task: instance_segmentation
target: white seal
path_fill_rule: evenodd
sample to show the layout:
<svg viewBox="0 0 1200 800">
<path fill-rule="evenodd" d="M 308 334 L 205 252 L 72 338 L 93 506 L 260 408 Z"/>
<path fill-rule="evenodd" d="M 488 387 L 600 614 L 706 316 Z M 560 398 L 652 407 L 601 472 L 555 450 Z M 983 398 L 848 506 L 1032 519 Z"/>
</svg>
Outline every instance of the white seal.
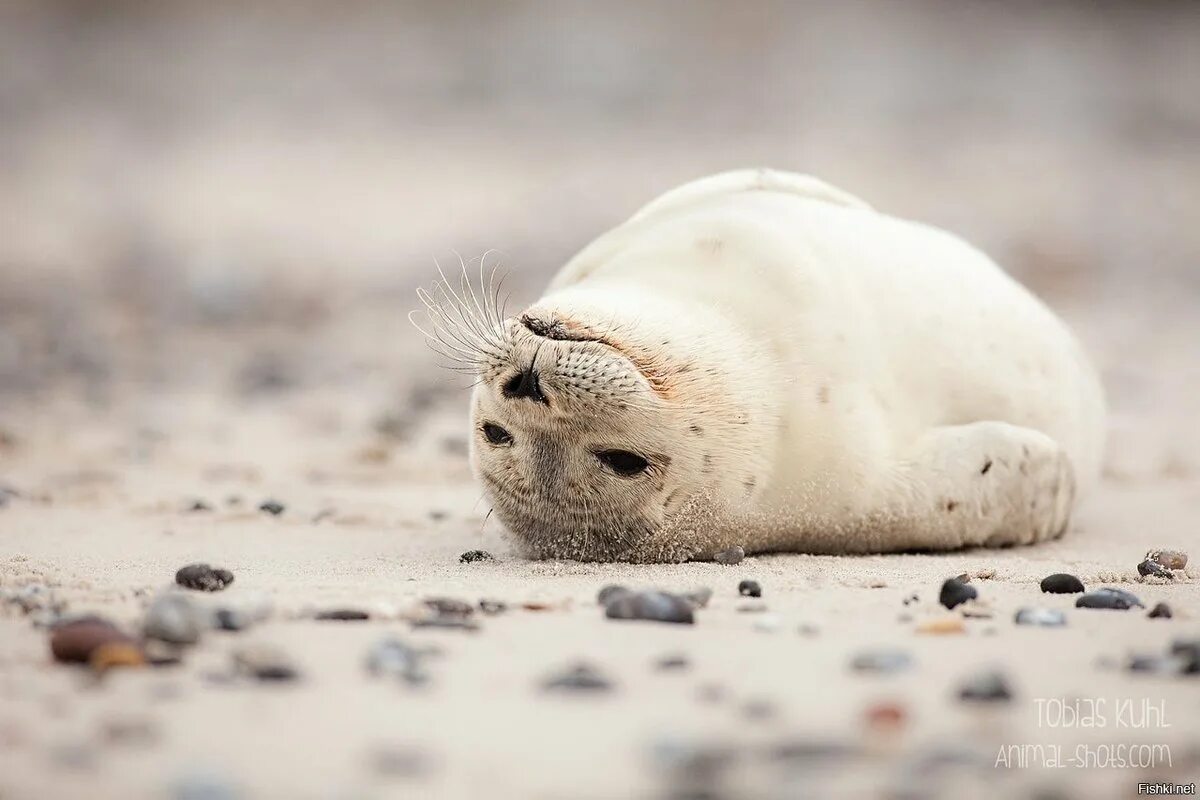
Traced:
<svg viewBox="0 0 1200 800">
<path fill-rule="evenodd" d="M 749 551 L 856 553 L 1025 544 L 1056 537 L 1065 531 L 1078 494 L 1098 473 L 1104 435 L 1104 400 L 1099 382 L 1074 336 L 1052 312 L 984 255 L 948 232 L 888 216 L 813 178 L 767 170 L 744 170 L 708 177 L 669 192 L 587 246 L 558 273 L 542 298 L 516 317 L 502 320 L 492 294 L 446 285 L 426 304 L 439 346 L 479 376 L 472 400 L 472 462 L 500 519 L 529 556 L 592 560 L 675 561 L 704 558 L 736 543 Z"/>
</svg>

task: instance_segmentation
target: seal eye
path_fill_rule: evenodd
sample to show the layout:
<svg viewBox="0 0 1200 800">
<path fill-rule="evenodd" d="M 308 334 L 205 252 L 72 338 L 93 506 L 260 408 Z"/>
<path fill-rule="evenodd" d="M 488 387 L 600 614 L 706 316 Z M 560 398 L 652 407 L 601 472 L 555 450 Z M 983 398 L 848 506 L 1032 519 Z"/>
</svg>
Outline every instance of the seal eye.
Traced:
<svg viewBox="0 0 1200 800">
<path fill-rule="evenodd" d="M 629 477 L 642 473 L 649 468 L 649 462 L 644 458 L 631 452 L 620 450 L 607 450 L 596 453 L 597 458 L 620 476 Z"/>
<path fill-rule="evenodd" d="M 482 427 L 483 432 L 488 441 L 493 445 L 500 446 L 504 446 L 512 444 L 513 438 L 511 434 L 504 428 L 498 425 L 491 423 L 484 423 Z"/>
</svg>

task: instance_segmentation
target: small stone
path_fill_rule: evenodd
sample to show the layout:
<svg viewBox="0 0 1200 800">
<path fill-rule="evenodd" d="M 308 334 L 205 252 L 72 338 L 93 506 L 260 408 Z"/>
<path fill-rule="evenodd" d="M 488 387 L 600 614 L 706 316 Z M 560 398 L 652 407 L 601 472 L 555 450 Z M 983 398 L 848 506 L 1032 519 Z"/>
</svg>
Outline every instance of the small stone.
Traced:
<svg viewBox="0 0 1200 800">
<path fill-rule="evenodd" d="M 711 588 L 703 587 L 687 593 L 683 596 L 697 608 L 706 608 L 714 593 Z"/>
<path fill-rule="evenodd" d="M 939 602 L 948 609 L 952 609 L 965 601 L 977 598 L 978 594 L 976 589 L 961 582 L 955 578 L 950 578 L 943 583 L 939 596 Z"/>
<path fill-rule="evenodd" d="M 277 648 L 268 645 L 256 644 L 241 648 L 234 653 L 234 666 L 236 671 L 262 681 L 290 681 L 298 678 L 298 672 L 284 653 Z"/>
<path fill-rule="evenodd" d="M 755 614 L 768 612 L 768 605 L 764 602 L 751 600 L 739 604 L 736 608 L 737 612 L 742 613 L 753 613 Z"/>
<path fill-rule="evenodd" d="M 1180 570 L 1185 569 L 1188 562 L 1188 556 L 1185 552 L 1176 550 L 1152 550 L 1146 553 L 1146 559 L 1154 562 L 1168 569 L 1175 570 Z"/>
<path fill-rule="evenodd" d="M 607 692 L 613 688 L 612 683 L 592 667 L 586 664 L 578 664 L 560 673 L 550 676 L 542 682 L 542 689 L 548 691 L 561 691 L 594 693 Z"/>
<path fill-rule="evenodd" d="M 944 635 L 965 633 L 966 627 L 963 618 L 953 615 L 925 621 L 919 624 L 916 629 L 917 634 Z"/>
<path fill-rule="evenodd" d="M 971 579 L 971 575 L 965 572 L 956 576 L 954 579 L 963 584 L 969 583 Z"/>
<path fill-rule="evenodd" d="M 913 662 L 911 656 L 905 651 L 889 649 L 880 649 L 861 652 L 852 659 L 851 666 L 855 671 L 878 673 L 894 673 L 909 668 Z"/>
<path fill-rule="evenodd" d="M 869 706 L 864 714 L 867 725 L 872 728 L 892 732 L 904 726 L 907 719 L 907 714 L 904 707 L 896 703 L 888 702 L 882 702 Z"/>
<path fill-rule="evenodd" d="M 686 655 L 680 654 L 672 654 L 659 658 L 655 663 L 655 668 L 660 671 L 677 671 L 686 669 L 690 667 L 690 662 Z"/>
<path fill-rule="evenodd" d="M 95 672 L 102 674 L 115 667 L 140 667 L 146 665 L 146 658 L 141 648 L 137 644 L 126 642 L 109 642 L 100 645 L 92 651 L 89 657 L 89 664 Z"/>
<path fill-rule="evenodd" d="M 451 615 L 436 614 L 411 620 L 412 628 L 430 628 L 456 630 L 472 632 L 477 631 L 480 626 L 475 620 L 466 617 Z"/>
<path fill-rule="evenodd" d="M 644 591 L 619 595 L 605 605 L 605 616 L 610 619 L 631 620 L 645 620 L 671 623 L 694 624 L 694 608 L 692 603 L 683 597 L 659 591 Z"/>
<path fill-rule="evenodd" d="M 507 604 L 497 600 L 481 599 L 478 604 L 481 612 L 490 616 L 494 616 L 505 612 L 508 608 Z"/>
<path fill-rule="evenodd" d="M 283 513 L 286 509 L 285 505 L 273 499 L 267 499 L 258 506 L 259 510 L 272 515 L 277 516 Z"/>
<path fill-rule="evenodd" d="M 917 593 L 913 593 L 902 600 L 903 605 L 907 606 L 919 603 L 919 596 Z"/>
<path fill-rule="evenodd" d="M 317 612 L 314 616 L 314 620 L 331 621 L 362 621 L 370 619 L 370 613 L 364 610 L 349 608 L 336 608 Z"/>
<path fill-rule="evenodd" d="M 1056 573 L 1048 576 L 1041 581 L 1040 586 L 1042 592 L 1059 594 L 1076 593 L 1082 593 L 1086 591 L 1084 584 L 1077 576 L 1064 573 Z"/>
<path fill-rule="evenodd" d="M 199 608 L 185 595 L 175 592 L 165 592 L 153 601 L 147 610 L 143 622 L 143 632 L 146 637 L 176 644 L 192 644 L 198 641 L 207 621 L 203 618 Z"/>
<path fill-rule="evenodd" d="M 245 796 L 223 777 L 219 775 L 204 773 L 196 773 L 182 777 L 173 783 L 170 796 L 171 800 L 240 800 Z"/>
<path fill-rule="evenodd" d="M 1164 602 L 1159 602 L 1154 607 L 1147 615 L 1150 618 L 1158 618 L 1169 619 L 1173 617 L 1173 613 L 1169 605 Z"/>
<path fill-rule="evenodd" d="M 743 580 L 737 585 L 738 592 L 741 596 L 758 598 L 762 596 L 762 590 L 760 584 L 753 580 Z"/>
<path fill-rule="evenodd" d="M 482 550 L 471 550 L 465 552 L 460 555 L 460 562 L 465 563 L 473 563 L 493 560 L 494 558 L 489 552 Z"/>
<path fill-rule="evenodd" d="M 1138 564 L 1137 570 L 1139 574 L 1144 577 L 1152 577 L 1161 578 L 1169 580 L 1174 579 L 1171 571 L 1154 560 L 1147 559 Z"/>
<path fill-rule="evenodd" d="M 469 617 L 474 613 L 475 609 L 471 603 L 451 598 L 436 597 L 424 600 L 424 605 L 441 616 L 460 617 Z"/>
<path fill-rule="evenodd" d="M 1127 610 L 1134 607 L 1144 607 L 1143 603 L 1134 594 L 1118 589 L 1106 587 L 1083 594 L 1076 602 L 1076 607 L 1085 608 Z"/>
<path fill-rule="evenodd" d="M 1015 616 L 1015 624 L 1020 625 L 1027 625 L 1047 627 L 1061 627 L 1067 624 L 1066 614 L 1058 610 L 1034 607 L 1019 609 Z"/>
<path fill-rule="evenodd" d="M 243 630 L 250 626 L 250 620 L 244 615 L 240 613 L 236 609 L 224 608 L 220 608 L 214 611 L 213 618 L 213 626 L 218 629 L 235 632 Z"/>
<path fill-rule="evenodd" d="M 186 588 L 202 591 L 213 592 L 223 590 L 234 581 L 234 575 L 226 569 L 214 568 L 205 563 L 196 563 L 180 568 L 175 575 L 175 580 L 177 584 Z"/>
<path fill-rule="evenodd" d="M 727 549 L 714 554 L 713 559 L 716 562 L 728 566 L 736 565 L 744 559 L 745 555 L 744 548 L 738 545 L 735 545 Z"/>
<path fill-rule="evenodd" d="M 52 630 L 50 641 L 51 652 L 57 661 L 69 663 L 88 663 L 94 651 L 104 645 L 115 644 L 136 645 L 135 640 L 106 620 L 96 617 L 88 617 L 55 626 Z"/>
<path fill-rule="evenodd" d="M 186 511 L 191 513 L 206 512 L 211 512 L 213 509 L 209 503 L 201 499 L 195 499 L 188 504 L 185 509 Z"/>
<path fill-rule="evenodd" d="M 988 671 L 970 678 L 959 688 L 959 696 L 960 700 L 971 702 L 1004 702 L 1012 699 L 1013 694 L 1009 685 L 1003 674 L 993 671 Z"/>
<path fill-rule="evenodd" d="M 1153 654 L 1139 654 L 1130 657 L 1126 665 L 1128 671 L 1153 674 L 1172 674 L 1181 672 L 1185 665 L 1185 659 L 1178 656 L 1172 656 L 1166 657 Z"/>
<path fill-rule="evenodd" d="M 424 683 L 428 677 L 422 666 L 420 652 L 396 638 L 388 638 L 377 643 L 369 650 L 366 660 L 366 668 L 374 676 L 400 679 L 412 685 Z"/>
<path fill-rule="evenodd" d="M 623 596 L 633 593 L 627 587 L 620 585 L 610 584 L 601 588 L 597 596 L 597 603 L 602 606 L 606 606 L 611 601 L 619 596 Z"/>
</svg>

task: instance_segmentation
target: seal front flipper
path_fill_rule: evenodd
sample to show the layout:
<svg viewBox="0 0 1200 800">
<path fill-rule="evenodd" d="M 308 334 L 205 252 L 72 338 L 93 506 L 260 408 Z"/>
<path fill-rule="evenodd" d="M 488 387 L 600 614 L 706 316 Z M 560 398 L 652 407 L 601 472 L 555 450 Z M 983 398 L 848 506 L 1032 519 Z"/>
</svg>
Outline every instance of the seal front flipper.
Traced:
<svg viewBox="0 0 1200 800">
<path fill-rule="evenodd" d="M 876 515 L 875 524 L 888 530 L 889 549 L 946 549 L 970 546 L 1001 546 L 1032 543 L 1057 538 L 1067 530 L 1075 493 L 1075 480 L 1070 460 L 1061 445 L 1039 431 L 1002 422 L 985 421 L 967 424 L 934 428 L 921 437 L 895 472 L 890 501 Z"/>
</svg>

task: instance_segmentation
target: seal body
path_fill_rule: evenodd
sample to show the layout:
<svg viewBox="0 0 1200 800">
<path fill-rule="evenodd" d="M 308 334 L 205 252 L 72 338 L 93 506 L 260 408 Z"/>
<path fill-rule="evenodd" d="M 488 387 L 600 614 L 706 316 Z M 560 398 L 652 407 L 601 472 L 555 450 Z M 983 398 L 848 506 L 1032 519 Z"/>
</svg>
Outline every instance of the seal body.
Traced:
<svg viewBox="0 0 1200 800">
<path fill-rule="evenodd" d="M 473 400 L 472 460 L 502 520 L 531 556 L 591 559 L 672 560 L 704 558 L 734 543 L 754 551 L 873 552 L 1029 543 L 1063 534 L 1078 495 L 1098 474 L 1104 435 L 1104 402 L 1099 382 L 1074 336 L 1047 307 L 976 249 L 944 231 L 881 214 L 854 197 L 809 177 L 767 170 L 745 170 L 713 176 L 670 191 L 586 247 L 559 272 L 542 298 L 514 319 L 496 320 L 473 362 L 480 376 Z"/>
</svg>

